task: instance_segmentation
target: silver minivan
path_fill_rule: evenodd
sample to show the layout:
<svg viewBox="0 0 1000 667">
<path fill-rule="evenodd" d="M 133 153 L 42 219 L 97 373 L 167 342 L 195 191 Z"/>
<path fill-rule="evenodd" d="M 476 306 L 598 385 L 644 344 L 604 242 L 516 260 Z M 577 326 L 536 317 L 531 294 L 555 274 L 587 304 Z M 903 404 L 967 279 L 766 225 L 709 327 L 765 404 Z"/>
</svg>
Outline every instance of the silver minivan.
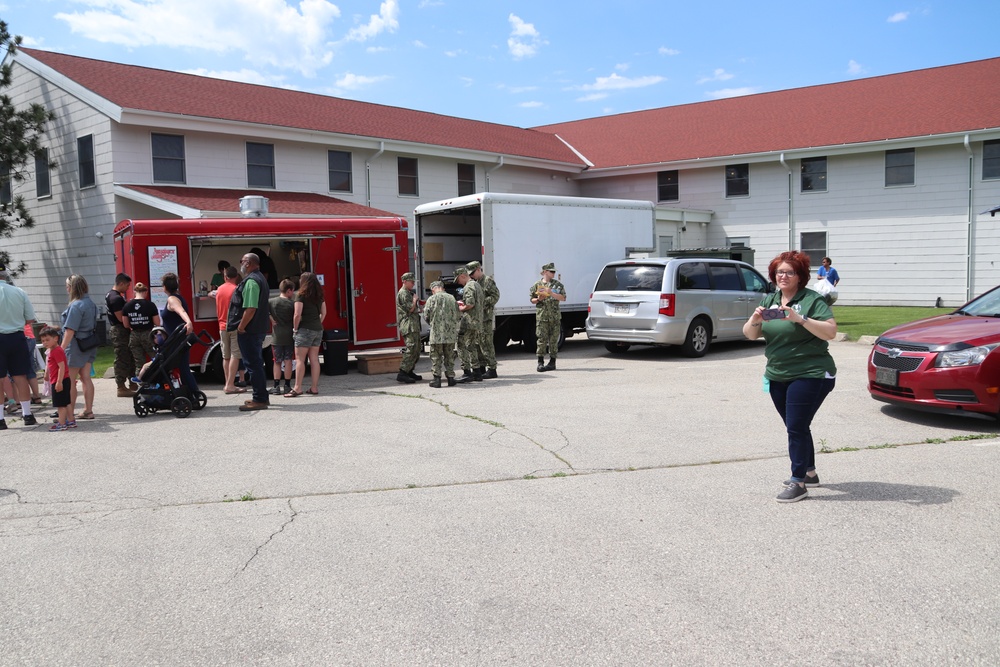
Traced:
<svg viewBox="0 0 1000 667">
<path fill-rule="evenodd" d="M 603 341 L 610 352 L 626 352 L 632 344 L 661 345 L 681 345 L 683 354 L 692 357 L 704 356 L 713 341 L 743 340 L 742 326 L 765 295 L 774 289 L 768 281 L 749 264 L 735 259 L 686 258 L 654 258 L 619 260 L 606 265 L 600 275 L 590 298 L 586 328 L 588 339 Z"/>
</svg>

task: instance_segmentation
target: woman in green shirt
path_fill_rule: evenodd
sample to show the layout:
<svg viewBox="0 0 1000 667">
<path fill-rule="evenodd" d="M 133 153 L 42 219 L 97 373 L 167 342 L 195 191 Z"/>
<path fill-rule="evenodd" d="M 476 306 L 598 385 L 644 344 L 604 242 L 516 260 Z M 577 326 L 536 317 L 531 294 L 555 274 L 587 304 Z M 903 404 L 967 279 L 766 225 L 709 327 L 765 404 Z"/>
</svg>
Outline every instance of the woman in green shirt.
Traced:
<svg viewBox="0 0 1000 667">
<path fill-rule="evenodd" d="M 837 327 L 832 312 L 822 296 L 806 287 L 810 276 L 809 257 L 802 252 L 788 251 L 774 258 L 769 265 L 769 277 L 778 287 L 776 292 L 765 297 L 742 328 L 745 336 L 752 340 L 764 336 L 766 360 L 765 377 L 771 398 L 786 427 L 792 475 L 777 498 L 778 502 L 795 502 L 808 496 L 806 486 L 819 486 L 819 479 L 815 469 L 815 450 L 810 428 L 812 419 L 835 384 L 836 367 L 828 348 L 828 341 L 836 337 Z"/>
</svg>

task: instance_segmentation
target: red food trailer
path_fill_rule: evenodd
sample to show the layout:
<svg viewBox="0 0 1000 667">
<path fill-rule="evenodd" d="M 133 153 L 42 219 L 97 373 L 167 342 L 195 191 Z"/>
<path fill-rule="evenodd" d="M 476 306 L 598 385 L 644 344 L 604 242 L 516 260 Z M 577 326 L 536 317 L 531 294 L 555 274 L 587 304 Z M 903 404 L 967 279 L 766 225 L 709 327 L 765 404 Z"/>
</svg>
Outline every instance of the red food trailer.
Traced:
<svg viewBox="0 0 1000 667">
<path fill-rule="evenodd" d="M 210 282 L 221 259 L 238 267 L 241 257 L 255 248 L 267 254 L 274 263 L 278 277 L 295 279 L 306 270 L 316 273 L 324 287 L 328 314 L 322 325 L 327 332 L 336 332 L 331 338 L 347 339 L 348 349 L 355 350 L 397 347 L 401 344 L 396 325 L 395 300 L 400 275 L 409 270 L 407 223 L 405 218 L 265 218 L 124 220 L 114 228 L 115 269 L 150 286 L 150 298 L 162 308 L 166 300 L 161 277 L 171 271 L 180 277 L 180 292 L 188 303 L 196 334 L 213 341 L 208 347 L 192 346 L 191 367 L 223 377 L 215 298 Z"/>
</svg>

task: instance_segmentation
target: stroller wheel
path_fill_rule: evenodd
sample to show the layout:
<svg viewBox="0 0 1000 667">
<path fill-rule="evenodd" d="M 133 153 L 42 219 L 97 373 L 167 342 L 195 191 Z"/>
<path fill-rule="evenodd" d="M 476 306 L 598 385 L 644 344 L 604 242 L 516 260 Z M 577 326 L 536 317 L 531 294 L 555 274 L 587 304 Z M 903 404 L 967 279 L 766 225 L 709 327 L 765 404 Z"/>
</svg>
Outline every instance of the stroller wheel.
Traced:
<svg viewBox="0 0 1000 667">
<path fill-rule="evenodd" d="M 143 418 L 150 414 L 150 411 L 147 406 L 143 403 L 136 402 L 134 405 L 134 409 L 135 413 L 138 417 Z"/>
<path fill-rule="evenodd" d="M 186 397 L 181 396 L 173 399 L 170 408 L 177 418 L 184 418 L 189 416 L 192 410 L 192 402 Z"/>
<path fill-rule="evenodd" d="M 193 406 L 195 410 L 200 410 L 204 408 L 207 404 L 207 395 L 201 390 L 193 392 L 192 397 L 194 404 Z"/>
</svg>

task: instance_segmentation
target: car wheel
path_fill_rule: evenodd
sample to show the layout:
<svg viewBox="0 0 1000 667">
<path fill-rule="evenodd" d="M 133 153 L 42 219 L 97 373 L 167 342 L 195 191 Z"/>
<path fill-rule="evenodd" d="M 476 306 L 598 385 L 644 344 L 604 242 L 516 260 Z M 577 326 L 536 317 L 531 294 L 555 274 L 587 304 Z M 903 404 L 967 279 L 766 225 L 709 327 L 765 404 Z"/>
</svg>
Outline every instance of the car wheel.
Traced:
<svg viewBox="0 0 1000 667">
<path fill-rule="evenodd" d="M 626 352 L 630 349 L 631 345 L 627 343 L 619 342 L 605 342 L 604 345 L 606 349 L 610 352 L 614 354 L 622 354 Z"/>
<path fill-rule="evenodd" d="M 705 355 L 711 343 L 711 327 L 708 321 L 703 318 L 697 318 L 691 325 L 688 331 L 682 346 L 682 354 L 689 357 L 701 357 Z"/>
</svg>

